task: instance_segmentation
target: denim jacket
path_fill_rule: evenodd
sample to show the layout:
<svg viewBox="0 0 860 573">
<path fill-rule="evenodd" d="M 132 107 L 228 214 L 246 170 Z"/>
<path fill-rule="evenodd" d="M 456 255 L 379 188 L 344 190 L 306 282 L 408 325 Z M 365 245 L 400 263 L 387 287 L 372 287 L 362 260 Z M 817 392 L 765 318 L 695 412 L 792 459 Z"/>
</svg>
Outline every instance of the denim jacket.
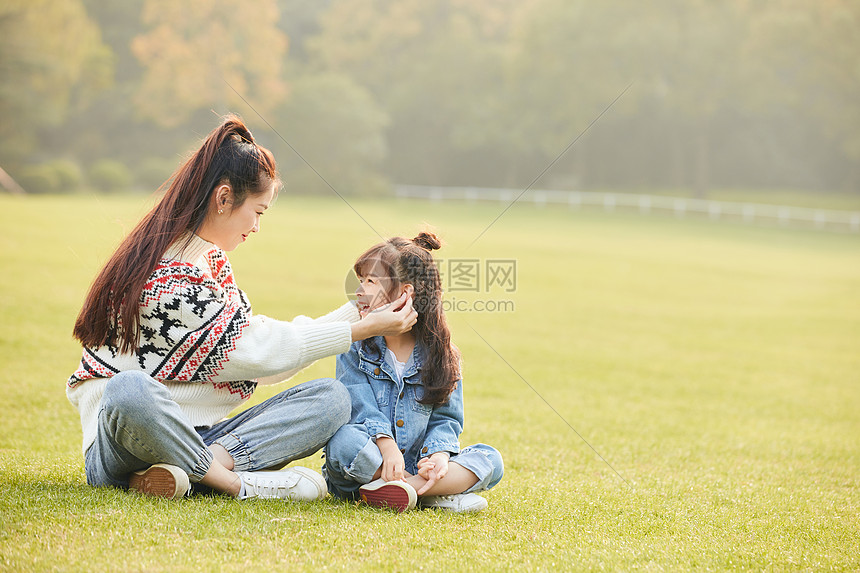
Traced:
<svg viewBox="0 0 860 573">
<path fill-rule="evenodd" d="M 423 394 L 421 382 L 422 353 L 417 343 L 403 373 L 403 383 L 396 382 L 396 376 L 390 364 L 384 360 L 387 347 L 382 336 L 373 338 L 379 352 L 367 351 L 361 341 L 353 343 L 348 352 L 337 357 L 337 377 L 347 388 L 351 396 L 352 406 L 350 423 L 363 425 L 371 438 L 381 434 L 393 438 L 403 454 L 408 471 L 414 472 L 418 460 L 440 451 L 448 452 L 452 456 L 460 452 L 459 437 L 463 428 L 463 406 L 462 381 L 458 381 L 447 403 L 435 406 L 418 403 Z"/>
</svg>

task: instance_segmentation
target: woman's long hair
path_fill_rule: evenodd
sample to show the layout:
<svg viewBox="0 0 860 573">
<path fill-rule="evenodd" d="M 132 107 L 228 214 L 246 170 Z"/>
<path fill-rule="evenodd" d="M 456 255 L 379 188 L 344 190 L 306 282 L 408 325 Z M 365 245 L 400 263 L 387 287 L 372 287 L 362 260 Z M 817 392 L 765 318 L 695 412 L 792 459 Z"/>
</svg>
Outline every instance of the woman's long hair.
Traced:
<svg viewBox="0 0 860 573">
<path fill-rule="evenodd" d="M 212 191 L 222 184 L 230 184 L 233 196 L 232 209 L 239 207 L 249 196 L 262 193 L 278 180 L 274 157 L 269 150 L 256 144 L 250 132 L 240 118 L 230 115 L 208 135 L 203 144 L 174 174 L 161 188 L 168 187 L 159 202 L 138 224 L 119 246 L 94 281 L 75 323 L 73 334 L 85 347 L 114 346 L 123 352 L 134 352 L 139 346 L 139 307 L 141 294 L 149 277 L 168 248 L 182 237 L 198 231 L 206 219 Z"/>
<path fill-rule="evenodd" d="M 371 248 L 359 257 L 353 268 L 357 276 L 364 276 L 377 265 L 381 265 L 388 283 L 386 293 L 391 301 L 402 285 L 410 284 L 414 287 L 413 306 L 419 315 L 412 331 L 425 351 L 424 362 L 422 366 L 422 382 L 424 393 L 420 402 L 429 405 L 439 405 L 445 403 L 460 378 L 459 353 L 453 345 L 441 302 L 442 290 L 439 272 L 430 251 L 440 248 L 442 244 L 433 233 L 422 232 L 415 238 L 410 240 L 399 237 L 392 238 Z M 364 343 L 372 345 L 371 340 Z"/>
</svg>

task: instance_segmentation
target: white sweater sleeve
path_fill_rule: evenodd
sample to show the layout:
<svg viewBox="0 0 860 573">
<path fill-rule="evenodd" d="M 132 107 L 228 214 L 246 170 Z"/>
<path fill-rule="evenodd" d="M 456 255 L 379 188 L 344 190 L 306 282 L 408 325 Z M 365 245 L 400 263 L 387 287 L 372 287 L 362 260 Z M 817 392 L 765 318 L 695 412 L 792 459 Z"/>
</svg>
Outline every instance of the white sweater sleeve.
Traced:
<svg viewBox="0 0 860 573">
<path fill-rule="evenodd" d="M 348 351 L 351 343 L 351 324 L 358 321 L 360 317 L 354 304 L 349 302 L 339 308 L 317 319 L 313 319 L 303 316 L 296 317 L 291 323 L 304 334 L 305 329 L 313 329 L 312 342 L 313 348 L 308 347 L 307 355 L 315 355 L 307 361 L 300 361 L 294 366 L 270 375 L 259 376 L 256 381 L 260 384 L 275 384 L 289 379 L 302 369 L 318 359 Z M 322 338 L 327 333 L 333 337 L 330 343 L 324 342 Z M 343 336 L 343 326 L 346 322 L 345 336 Z M 267 318 L 255 316 L 252 319 L 252 325 L 255 318 Z M 242 338 L 247 337 L 248 329 Z"/>
</svg>

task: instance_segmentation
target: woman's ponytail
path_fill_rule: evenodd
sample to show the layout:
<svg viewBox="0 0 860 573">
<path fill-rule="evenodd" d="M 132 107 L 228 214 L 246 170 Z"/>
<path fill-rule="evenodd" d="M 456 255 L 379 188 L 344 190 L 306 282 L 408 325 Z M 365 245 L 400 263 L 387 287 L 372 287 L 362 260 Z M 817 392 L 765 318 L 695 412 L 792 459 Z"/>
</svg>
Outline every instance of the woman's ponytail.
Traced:
<svg viewBox="0 0 860 573">
<path fill-rule="evenodd" d="M 124 352 L 137 350 L 139 338 L 139 299 L 149 277 L 168 248 L 182 236 L 197 232 L 206 219 L 213 190 L 220 184 L 229 183 L 233 196 L 233 208 L 240 206 L 248 196 L 263 192 L 278 179 L 274 157 L 270 151 L 256 144 L 251 133 L 239 117 L 230 114 L 207 137 L 201 146 L 174 174 L 162 188 L 166 187 L 163 198 L 138 224 L 119 246 L 93 283 L 74 327 L 73 334 L 86 348 L 112 344 Z"/>
</svg>

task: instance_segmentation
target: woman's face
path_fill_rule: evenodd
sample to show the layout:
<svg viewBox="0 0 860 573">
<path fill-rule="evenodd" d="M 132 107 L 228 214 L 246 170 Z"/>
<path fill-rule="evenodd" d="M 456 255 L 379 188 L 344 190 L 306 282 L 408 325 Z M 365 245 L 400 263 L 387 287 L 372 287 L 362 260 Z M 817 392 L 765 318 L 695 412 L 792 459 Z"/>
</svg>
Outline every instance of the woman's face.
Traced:
<svg viewBox="0 0 860 573">
<path fill-rule="evenodd" d="M 269 207 L 275 195 L 276 184 L 272 182 L 265 192 L 255 195 L 248 195 L 243 203 L 237 207 L 233 207 L 233 194 L 227 185 L 220 186 L 213 195 L 215 205 L 210 210 L 206 221 L 198 233 L 201 238 L 213 243 L 224 251 L 231 251 L 246 240 L 251 234 L 260 231 L 260 218 Z"/>
</svg>

